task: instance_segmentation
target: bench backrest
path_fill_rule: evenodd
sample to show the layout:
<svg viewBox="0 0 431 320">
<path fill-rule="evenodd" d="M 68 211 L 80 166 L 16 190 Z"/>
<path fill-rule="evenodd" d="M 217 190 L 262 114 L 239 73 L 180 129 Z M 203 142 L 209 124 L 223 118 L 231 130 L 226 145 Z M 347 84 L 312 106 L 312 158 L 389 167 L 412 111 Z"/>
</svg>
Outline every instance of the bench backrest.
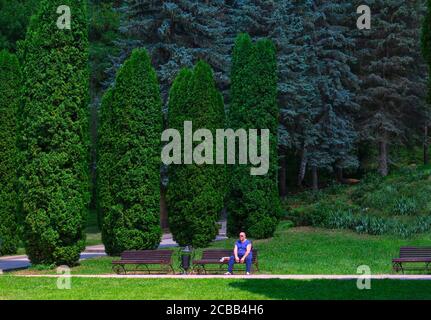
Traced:
<svg viewBox="0 0 431 320">
<path fill-rule="evenodd" d="M 172 257 L 173 251 L 174 250 L 138 250 L 134 251 L 126 251 L 121 254 L 121 260 L 160 260 L 168 262 L 170 262 Z"/>
<path fill-rule="evenodd" d="M 401 247 L 400 250 L 400 258 L 416 258 L 414 257 L 423 258 L 431 258 L 431 247 Z"/>
<path fill-rule="evenodd" d="M 209 260 L 215 259 L 219 260 L 223 257 L 229 257 L 233 254 L 233 250 L 227 249 L 210 249 L 208 250 L 204 250 L 202 255 L 202 259 L 211 259 Z M 257 249 L 252 249 L 252 260 L 254 263 L 257 259 L 258 252 Z"/>
</svg>

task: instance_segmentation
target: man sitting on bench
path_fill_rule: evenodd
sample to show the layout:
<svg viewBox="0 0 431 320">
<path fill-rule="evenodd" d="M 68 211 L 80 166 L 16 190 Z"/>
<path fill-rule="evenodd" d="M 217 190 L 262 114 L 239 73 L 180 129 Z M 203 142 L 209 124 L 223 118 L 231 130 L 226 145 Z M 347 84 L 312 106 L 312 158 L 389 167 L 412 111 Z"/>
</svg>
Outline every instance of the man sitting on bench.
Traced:
<svg viewBox="0 0 431 320">
<path fill-rule="evenodd" d="M 239 240 L 235 244 L 233 255 L 230 257 L 228 271 L 225 275 L 232 275 L 233 269 L 234 264 L 237 263 L 246 264 L 246 275 L 250 275 L 252 263 L 252 245 L 251 241 L 247 240 L 245 232 L 241 232 L 239 236 Z"/>
</svg>

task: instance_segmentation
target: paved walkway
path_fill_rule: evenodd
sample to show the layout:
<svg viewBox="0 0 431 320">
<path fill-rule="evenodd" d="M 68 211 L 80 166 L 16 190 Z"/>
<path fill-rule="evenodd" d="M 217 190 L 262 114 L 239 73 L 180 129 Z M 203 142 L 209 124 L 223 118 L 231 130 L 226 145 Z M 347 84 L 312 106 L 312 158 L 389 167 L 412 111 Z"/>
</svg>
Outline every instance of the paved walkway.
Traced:
<svg viewBox="0 0 431 320">
<path fill-rule="evenodd" d="M 4 257 L 0 258 L 0 270 L 7 272 L 30 268 L 31 264 L 27 256 L 25 255 L 21 255 L 19 256 L 12 256 Z M 107 255 L 103 252 L 96 253 L 98 252 L 83 252 L 82 254 L 81 252 L 80 260 L 84 260 L 102 256 L 103 256 Z"/>
<path fill-rule="evenodd" d="M 27 268 L 31 266 L 28 257 L 25 255 L 21 255 L 19 256 L 6 256 L 0 258 L 0 270 L 8 272 Z M 89 259 L 106 255 L 104 245 L 87 246 L 85 250 L 81 255 L 80 260 Z M 168 233 L 162 236 L 162 240 L 159 246 L 161 248 L 178 247 L 178 245 L 173 239 L 172 234 Z M 215 240 L 216 241 L 227 239 L 225 229 L 226 228 L 225 223 L 222 222 L 222 226 L 218 235 Z"/>
<path fill-rule="evenodd" d="M 248 276 L 244 275 L 234 275 L 230 276 L 220 275 L 118 275 L 72 275 L 68 276 L 60 275 L 16 275 L 20 277 L 52 278 L 63 277 L 86 278 L 93 278 L 138 279 L 256 279 L 272 279 L 295 280 L 356 280 L 363 277 L 359 275 L 252 275 Z M 394 280 L 422 280 L 431 281 L 431 275 L 373 275 L 369 277 L 373 280 L 383 280 L 387 279 Z"/>
</svg>

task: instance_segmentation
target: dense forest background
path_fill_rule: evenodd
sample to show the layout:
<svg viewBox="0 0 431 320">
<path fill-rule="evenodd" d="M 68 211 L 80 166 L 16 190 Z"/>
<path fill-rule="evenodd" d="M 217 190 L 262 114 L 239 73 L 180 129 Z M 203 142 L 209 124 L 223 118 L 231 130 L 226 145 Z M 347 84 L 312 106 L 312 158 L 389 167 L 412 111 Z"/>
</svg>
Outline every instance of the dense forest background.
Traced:
<svg viewBox="0 0 431 320">
<path fill-rule="evenodd" d="M 181 223 L 188 219 L 190 225 L 206 224 L 211 236 L 218 233 L 214 226 L 223 208 L 231 213 L 231 234 L 246 226 L 259 238 L 271 237 L 280 211 L 277 194 L 282 198 L 285 216 L 301 222 L 332 227 L 341 210 L 346 228 L 374 228 L 375 220 L 356 221 L 351 215 L 364 199 L 342 191 L 340 203 L 334 208 L 331 200 L 322 195 L 321 189 L 333 191 L 334 186 L 358 184 L 373 193 L 381 178 L 403 169 L 429 164 L 429 126 L 431 114 L 428 95 L 429 36 L 429 18 L 425 1 L 377 0 L 282 0 L 278 1 L 258 0 L 155 1 L 151 0 L 93 0 L 79 2 L 80 33 L 75 33 L 83 52 L 80 57 L 72 56 L 77 88 L 74 92 L 81 102 L 86 87 L 84 60 L 88 62 L 89 117 L 79 125 L 89 130 L 89 159 L 79 163 L 90 166 L 89 203 L 93 211 L 98 211 L 107 249 L 113 254 L 128 248 L 151 247 L 158 243 L 160 231 L 154 207 L 160 207 L 163 228 L 167 226 L 169 208 L 175 208 L 169 224 L 182 245 L 195 241 L 197 246 L 205 245 L 211 238 L 189 239 Z M 231 172 L 230 196 L 224 199 L 222 174 L 216 172 L 162 167 L 160 187 L 157 163 L 150 162 L 135 178 L 152 180 L 143 189 L 151 208 L 142 209 L 140 200 L 131 200 L 136 218 L 123 222 L 118 218 L 123 209 L 117 206 L 130 200 L 134 187 L 120 184 L 127 171 L 110 172 L 113 163 L 121 163 L 122 139 L 139 139 L 141 130 L 123 132 L 113 119 L 128 120 L 133 128 L 139 121 L 130 118 L 149 95 L 153 100 L 146 107 L 155 117 L 151 123 L 142 122 L 148 132 L 159 132 L 164 128 L 181 127 L 181 115 L 187 114 L 197 122 L 210 119 L 209 127 L 270 126 L 277 146 L 271 152 L 276 161 L 267 180 L 245 180 L 241 170 Z M 49 24 L 39 0 L 0 1 L 0 49 L 17 54 L 24 71 L 26 104 L 31 105 L 33 96 L 30 80 L 41 81 L 43 72 L 37 77 L 30 64 L 45 52 L 36 45 L 43 42 L 43 24 Z M 185 195 L 168 193 L 169 183 L 177 190 L 189 190 L 194 196 L 192 178 L 203 182 L 208 191 L 204 197 L 194 197 L 200 209 L 217 213 L 201 220 L 198 209 L 191 213 L 177 200 Z M 406 195 L 401 202 L 390 203 L 386 209 L 396 207 L 404 213 L 429 213 L 425 201 L 419 200 L 412 204 L 411 196 Z M 359 30 L 356 26 L 358 5 L 370 5 L 372 16 L 371 30 Z M 243 105 L 251 107 L 258 106 L 262 122 L 240 112 Z M 81 245 L 62 248 L 73 256 L 78 255 Z M 322 211 L 334 213 L 330 222 L 317 218 Z M 4 65 L 16 66 L 15 58 L 3 55 Z M 310 209 L 303 209 L 310 198 L 320 202 Z M 118 178 L 117 191 L 106 187 L 110 183 Z M 32 119 L 24 113 L 22 123 L 32 124 Z M 415 220 L 415 225 L 430 225 L 431 221 Z M 64 38 L 64 46 L 74 46 L 72 39 Z M 88 39 L 80 39 L 86 30 L 85 20 L 88 24 Z M 136 148 L 137 155 L 144 156 L 148 150 Z M 53 6 L 54 1 L 42 0 L 46 7 Z M 42 95 L 50 103 L 50 89 Z M 79 199 L 79 206 L 85 208 L 86 200 Z M 33 260 L 42 259 L 36 249 Z M 147 223 L 153 227 L 143 230 L 140 226 Z M 187 109 L 189 103 L 203 108 Z M 124 192 L 119 200 L 112 195 Z M 33 181 L 29 170 L 27 183 Z M 121 109 L 125 100 L 129 109 Z M 158 108 L 161 112 L 160 124 L 157 116 Z M 24 150 L 29 147 L 22 142 L 20 147 Z M 13 78 L 9 68 L 4 73 Z M 259 190 L 266 190 L 266 195 L 259 195 Z M 48 45 L 55 47 L 57 43 L 53 40 Z M 223 116 L 211 118 L 217 112 Z M 261 97 L 254 94 L 261 89 Z M 158 142 L 152 134 L 151 141 Z M 310 215 L 302 216 L 304 210 Z"/>
<path fill-rule="evenodd" d="M 181 67 L 191 67 L 199 58 L 207 61 L 214 70 L 218 87 L 225 95 L 225 103 L 229 105 L 228 91 L 231 53 L 235 37 L 240 32 L 247 32 L 254 38 L 268 37 L 276 43 L 279 78 L 280 132 L 280 186 L 283 197 L 287 193 L 286 183 L 292 188 L 296 186 L 312 186 L 318 171 L 322 177 L 320 184 L 325 185 L 333 172 L 340 178 L 341 168 L 356 177 L 369 170 L 377 170 L 385 176 L 390 167 L 400 167 L 409 162 L 418 164 L 424 137 L 425 125 L 429 116 L 426 102 L 427 67 L 421 54 L 420 31 L 425 11 L 424 1 L 412 1 L 406 4 L 398 1 L 309 1 L 126 1 L 90 0 L 90 45 L 91 93 L 94 110 L 92 128 L 94 140 L 97 132 L 97 111 L 103 91 L 111 85 L 117 69 L 130 54 L 133 48 L 146 47 L 158 72 L 166 107 L 168 90 Z M 31 15 L 37 6 L 36 0 L 14 1 L 1 0 L 0 5 L 0 47 L 15 52 L 18 41 L 24 39 L 27 25 Z M 372 11 L 372 29 L 368 31 L 356 29 L 357 7 L 361 4 L 370 4 Z"/>
</svg>

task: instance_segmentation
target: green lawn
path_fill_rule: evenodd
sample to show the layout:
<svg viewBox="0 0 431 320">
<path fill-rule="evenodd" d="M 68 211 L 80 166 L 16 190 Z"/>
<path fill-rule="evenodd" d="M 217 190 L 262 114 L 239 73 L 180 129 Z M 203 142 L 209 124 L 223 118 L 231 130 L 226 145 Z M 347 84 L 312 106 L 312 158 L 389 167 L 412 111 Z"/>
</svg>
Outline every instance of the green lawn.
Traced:
<svg viewBox="0 0 431 320">
<path fill-rule="evenodd" d="M 326 280 L 299 281 L 289 280 L 266 280 L 192 279 L 188 280 L 178 279 L 96 279 L 72 278 L 71 290 L 57 290 L 57 279 L 51 278 L 26 278 L 6 275 L 0 277 L 0 299 L 131 299 L 143 299 L 147 300 L 156 299 L 166 300 L 179 299 L 228 299 L 286 299 L 290 300 L 321 299 L 431 299 L 431 281 L 394 281 L 386 280 L 372 281 L 370 290 L 357 290 L 356 281 Z"/>
<path fill-rule="evenodd" d="M 431 234 L 421 235 L 412 240 L 402 240 L 389 236 L 380 236 L 360 235 L 350 231 L 318 229 L 305 227 L 295 228 L 289 228 L 289 222 L 282 222 L 279 226 L 274 238 L 266 240 L 255 241 L 254 245 L 259 251 L 259 259 L 260 273 L 269 274 L 356 274 L 358 265 L 369 265 L 373 274 L 390 274 L 392 270 L 391 259 L 397 256 L 400 246 L 411 245 L 431 245 Z M 73 274 L 111 274 L 111 262 L 113 258 L 104 257 L 84 261 L 78 266 L 72 269 Z M 212 247 L 227 248 L 233 248 L 234 239 L 213 243 Z M 21 274 L 36 273 L 52 273 L 56 271 L 50 270 L 41 271 L 33 269 L 17 272 Z M 176 249 L 175 258 L 177 272 L 179 271 L 178 264 L 178 249 Z"/>
</svg>

